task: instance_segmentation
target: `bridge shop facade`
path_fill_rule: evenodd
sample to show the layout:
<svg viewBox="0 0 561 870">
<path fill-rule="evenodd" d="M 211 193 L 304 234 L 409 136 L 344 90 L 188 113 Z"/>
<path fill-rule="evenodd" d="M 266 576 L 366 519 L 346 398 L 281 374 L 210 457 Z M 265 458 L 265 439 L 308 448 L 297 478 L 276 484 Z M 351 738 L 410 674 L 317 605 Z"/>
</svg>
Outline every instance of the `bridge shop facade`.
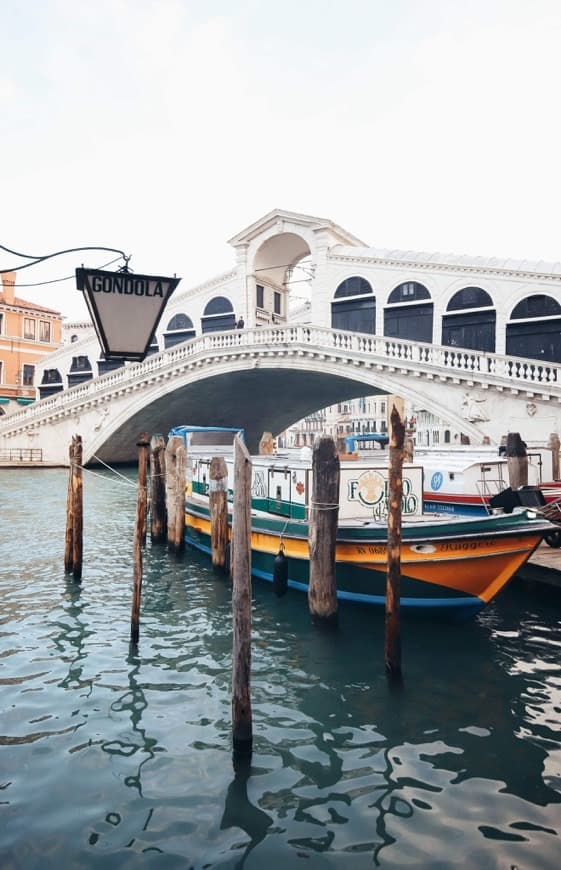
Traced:
<svg viewBox="0 0 561 870">
<path fill-rule="evenodd" d="M 235 329 L 240 322 L 246 327 L 297 322 L 382 336 L 553 362 L 561 362 L 561 262 L 547 263 L 373 248 L 330 220 L 276 209 L 229 239 L 235 255 L 235 266 L 230 272 L 214 277 L 203 284 L 175 293 L 152 340 L 151 354 L 201 335 Z M 37 365 L 36 385 L 41 398 L 106 372 L 120 364 L 101 359 L 98 341 L 92 332 L 69 343 Z"/>
</svg>

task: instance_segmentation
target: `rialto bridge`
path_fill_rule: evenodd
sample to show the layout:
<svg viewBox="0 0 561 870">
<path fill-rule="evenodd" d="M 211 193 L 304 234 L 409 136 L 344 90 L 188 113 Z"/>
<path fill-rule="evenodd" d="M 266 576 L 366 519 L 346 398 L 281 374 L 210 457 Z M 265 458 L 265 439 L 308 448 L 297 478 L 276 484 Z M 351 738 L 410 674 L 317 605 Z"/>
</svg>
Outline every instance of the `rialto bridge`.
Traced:
<svg viewBox="0 0 561 870">
<path fill-rule="evenodd" d="M 86 455 L 113 461 L 128 459 L 139 431 L 162 432 L 179 423 L 243 425 L 253 447 L 264 429 L 277 433 L 313 411 L 351 398 L 379 393 L 397 394 L 411 401 L 411 408 L 428 410 L 465 434 L 477 445 L 485 438 L 496 444 L 507 431 L 519 431 L 526 440 L 545 443 L 550 433 L 560 432 L 561 344 L 561 263 L 532 262 L 372 248 L 332 221 L 276 209 L 229 240 L 235 252 L 235 268 L 196 287 L 176 291 L 164 313 L 146 361 L 121 367 L 100 358 L 100 347 L 93 330 L 71 325 L 67 343 L 35 367 L 35 383 L 42 401 L 0 419 L 0 447 L 41 447 L 46 461 L 65 461 L 67 441 L 78 430 L 86 442 Z M 235 328 L 241 317 L 245 328 Z"/>
<path fill-rule="evenodd" d="M 136 456 L 135 444 L 140 431 L 167 433 L 172 426 L 185 423 L 244 427 L 250 449 L 255 449 L 263 430 L 277 433 L 314 410 L 355 397 L 379 393 L 399 394 L 418 406 L 425 405 L 469 435 L 475 445 L 485 438 L 496 444 L 506 431 L 520 431 L 528 440 L 539 439 L 544 431 L 561 431 L 561 367 L 532 360 L 299 324 L 259 327 L 206 334 L 146 358 L 145 362 L 128 365 L 46 398 L 0 421 L 0 448 L 42 447 L 44 462 L 66 464 L 71 434 L 80 433 L 84 441 L 84 463 L 100 459 L 107 462 L 129 461 Z"/>
</svg>

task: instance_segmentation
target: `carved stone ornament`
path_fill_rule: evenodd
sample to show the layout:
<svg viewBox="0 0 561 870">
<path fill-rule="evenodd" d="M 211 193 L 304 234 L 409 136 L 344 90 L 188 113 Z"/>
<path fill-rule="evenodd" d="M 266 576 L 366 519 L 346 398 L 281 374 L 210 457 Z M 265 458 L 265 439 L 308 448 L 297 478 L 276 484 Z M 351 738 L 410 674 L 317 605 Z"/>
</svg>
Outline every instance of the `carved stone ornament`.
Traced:
<svg viewBox="0 0 561 870">
<path fill-rule="evenodd" d="M 482 422 L 489 421 L 490 418 L 487 412 L 486 404 L 487 402 L 486 398 L 478 398 L 472 393 L 465 392 L 462 402 L 462 417 L 469 422 Z"/>
<path fill-rule="evenodd" d="M 537 405 L 533 402 L 527 402 L 526 404 L 526 408 L 527 414 L 531 417 L 533 417 L 537 412 Z"/>
</svg>

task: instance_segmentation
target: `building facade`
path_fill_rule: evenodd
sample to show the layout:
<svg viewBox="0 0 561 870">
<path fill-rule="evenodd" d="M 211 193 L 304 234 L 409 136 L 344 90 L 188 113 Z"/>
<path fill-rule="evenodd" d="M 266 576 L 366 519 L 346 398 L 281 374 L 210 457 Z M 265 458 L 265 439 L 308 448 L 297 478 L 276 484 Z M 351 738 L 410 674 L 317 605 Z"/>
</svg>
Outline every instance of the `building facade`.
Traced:
<svg viewBox="0 0 561 870">
<path fill-rule="evenodd" d="M 161 351 L 205 333 L 235 329 L 242 318 L 245 328 L 296 322 L 386 337 L 399 348 L 401 342 L 419 341 L 441 346 L 451 355 L 471 350 L 539 360 L 544 365 L 561 362 L 561 264 L 382 249 L 369 246 L 330 220 L 276 209 L 230 239 L 235 256 L 235 268 L 194 287 L 175 291 L 153 339 L 151 352 Z M 76 330 L 74 342 L 49 357 L 38 369 L 35 382 L 42 397 L 105 372 L 115 365 L 103 360 L 94 331 Z M 430 408 L 406 407 L 408 417 L 419 417 L 418 429 L 423 441 L 437 428 L 427 417 L 427 427 L 421 425 L 420 411 L 430 413 Z M 438 437 L 452 442 L 458 433 L 442 429 Z M 360 426 L 378 419 L 378 412 L 366 415 Z M 297 279 L 294 274 L 300 268 L 305 270 Z"/>
<path fill-rule="evenodd" d="M 62 344 L 62 317 L 60 313 L 15 296 L 16 272 L 2 274 L 2 292 L 0 296 L 0 415 L 7 414 L 35 400 L 36 392 L 35 387 L 37 366 L 43 358 Z"/>
</svg>

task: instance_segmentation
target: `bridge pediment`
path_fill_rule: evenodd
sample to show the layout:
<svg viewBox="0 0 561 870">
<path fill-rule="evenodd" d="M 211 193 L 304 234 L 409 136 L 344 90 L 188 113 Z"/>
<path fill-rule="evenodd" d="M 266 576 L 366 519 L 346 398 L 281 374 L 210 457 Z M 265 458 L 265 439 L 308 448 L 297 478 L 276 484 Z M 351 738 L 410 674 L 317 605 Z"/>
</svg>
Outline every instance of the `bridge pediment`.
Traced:
<svg viewBox="0 0 561 870">
<path fill-rule="evenodd" d="M 327 237 L 329 246 L 340 244 L 352 246 L 365 247 L 365 243 L 332 221 L 328 219 L 292 212 L 280 209 L 275 209 L 270 212 L 231 238 L 228 243 L 235 248 L 248 245 L 255 242 L 259 244 L 272 236 L 284 233 L 289 233 L 308 239 L 311 234 L 323 231 Z"/>
</svg>

